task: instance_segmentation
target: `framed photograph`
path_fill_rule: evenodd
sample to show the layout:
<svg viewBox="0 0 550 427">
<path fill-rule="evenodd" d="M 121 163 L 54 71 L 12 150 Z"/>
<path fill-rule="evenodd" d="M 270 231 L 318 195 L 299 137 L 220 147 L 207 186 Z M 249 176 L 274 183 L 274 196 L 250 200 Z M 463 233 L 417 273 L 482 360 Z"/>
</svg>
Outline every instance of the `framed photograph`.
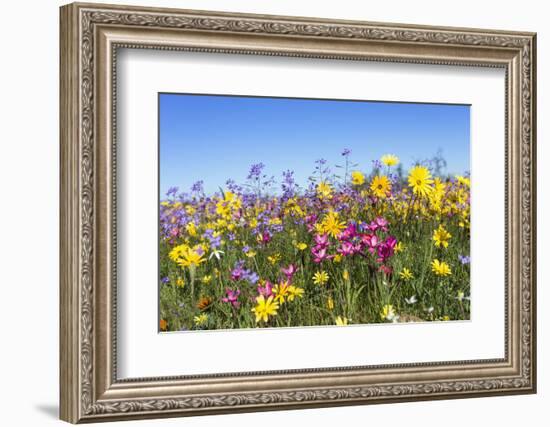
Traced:
<svg viewBox="0 0 550 427">
<path fill-rule="evenodd" d="M 536 392 L 536 330 L 535 33 L 421 26 L 89 4 L 72 4 L 61 7 L 61 213 L 60 354 L 61 418 L 72 423 L 192 415 L 528 393 Z"/>
</svg>

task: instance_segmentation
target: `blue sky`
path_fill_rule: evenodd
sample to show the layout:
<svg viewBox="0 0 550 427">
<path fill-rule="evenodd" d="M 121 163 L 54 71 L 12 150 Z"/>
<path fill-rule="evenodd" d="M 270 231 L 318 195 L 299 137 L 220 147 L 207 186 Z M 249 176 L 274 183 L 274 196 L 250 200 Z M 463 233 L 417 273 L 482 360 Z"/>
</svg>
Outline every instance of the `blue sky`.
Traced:
<svg viewBox="0 0 550 427">
<path fill-rule="evenodd" d="M 351 160 L 359 164 L 358 169 L 368 173 L 372 167 L 372 161 L 387 153 L 395 154 L 400 158 L 406 171 L 415 161 L 432 157 L 440 148 L 447 162 L 447 173 L 462 174 L 470 169 L 470 107 L 461 105 L 374 102 L 362 101 L 318 100 L 175 94 L 159 94 L 160 174 L 160 194 L 162 198 L 169 187 L 175 186 L 186 192 L 196 180 L 203 180 L 206 193 L 212 193 L 223 187 L 229 177 L 240 183 L 244 183 L 251 164 L 262 162 L 268 175 L 274 175 L 279 182 L 282 172 L 289 169 L 294 170 L 297 182 L 303 187 L 307 186 L 307 178 L 313 172 L 315 159 L 325 158 L 330 166 L 343 163 L 342 150 L 346 148 L 352 149 Z"/>
</svg>

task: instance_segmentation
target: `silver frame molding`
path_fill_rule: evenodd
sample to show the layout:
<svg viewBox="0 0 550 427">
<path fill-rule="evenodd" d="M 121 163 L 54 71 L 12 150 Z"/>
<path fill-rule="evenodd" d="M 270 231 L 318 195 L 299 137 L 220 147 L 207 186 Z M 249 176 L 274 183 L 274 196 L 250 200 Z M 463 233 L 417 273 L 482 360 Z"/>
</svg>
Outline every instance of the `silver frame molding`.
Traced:
<svg viewBox="0 0 550 427">
<path fill-rule="evenodd" d="M 536 37 L 534 33 L 331 20 L 76 3 L 61 7 L 60 118 L 61 160 L 60 251 L 60 418 L 71 423 L 345 405 L 350 405 L 536 392 L 536 127 L 535 104 Z M 116 90 L 116 61 L 118 48 L 181 50 L 235 54 L 307 57 L 361 61 L 382 61 L 505 68 L 507 84 L 502 93 L 506 100 L 506 201 L 505 252 L 506 334 L 504 359 L 279 371 L 164 378 L 117 379 L 116 363 Z"/>
</svg>

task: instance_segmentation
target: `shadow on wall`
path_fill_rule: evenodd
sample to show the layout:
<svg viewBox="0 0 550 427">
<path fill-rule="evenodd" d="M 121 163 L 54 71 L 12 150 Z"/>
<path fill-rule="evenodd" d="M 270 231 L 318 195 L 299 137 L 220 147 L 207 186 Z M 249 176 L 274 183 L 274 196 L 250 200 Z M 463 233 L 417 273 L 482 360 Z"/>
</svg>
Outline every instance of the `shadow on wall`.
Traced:
<svg viewBox="0 0 550 427">
<path fill-rule="evenodd" d="M 35 406 L 37 410 L 41 412 L 49 417 L 56 419 L 59 419 L 59 409 L 57 404 L 40 404 Z"/>
</svg>

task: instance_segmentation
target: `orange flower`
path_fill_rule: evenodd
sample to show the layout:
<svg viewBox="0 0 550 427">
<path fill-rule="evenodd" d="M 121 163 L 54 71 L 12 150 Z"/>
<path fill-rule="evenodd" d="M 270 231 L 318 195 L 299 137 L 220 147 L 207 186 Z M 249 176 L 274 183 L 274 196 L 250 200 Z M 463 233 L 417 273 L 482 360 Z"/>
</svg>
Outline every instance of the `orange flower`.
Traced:
<svg viewBox="0 0 550 427">
<path fill-rule="evenodd" d="M 212 304 L 213 300 L 211 297 L 202 297 L 199 300 L 198 304 L 197 302 L 197 308 L 203 311 L 205 310 Z"/>
<path fill-rule="evenodd" d="M 160 319 L 160 330 L 164 331 L 168 330 L 167 329 L 168 324 L 166 320 L 162 319 Z"/>
</svg>

